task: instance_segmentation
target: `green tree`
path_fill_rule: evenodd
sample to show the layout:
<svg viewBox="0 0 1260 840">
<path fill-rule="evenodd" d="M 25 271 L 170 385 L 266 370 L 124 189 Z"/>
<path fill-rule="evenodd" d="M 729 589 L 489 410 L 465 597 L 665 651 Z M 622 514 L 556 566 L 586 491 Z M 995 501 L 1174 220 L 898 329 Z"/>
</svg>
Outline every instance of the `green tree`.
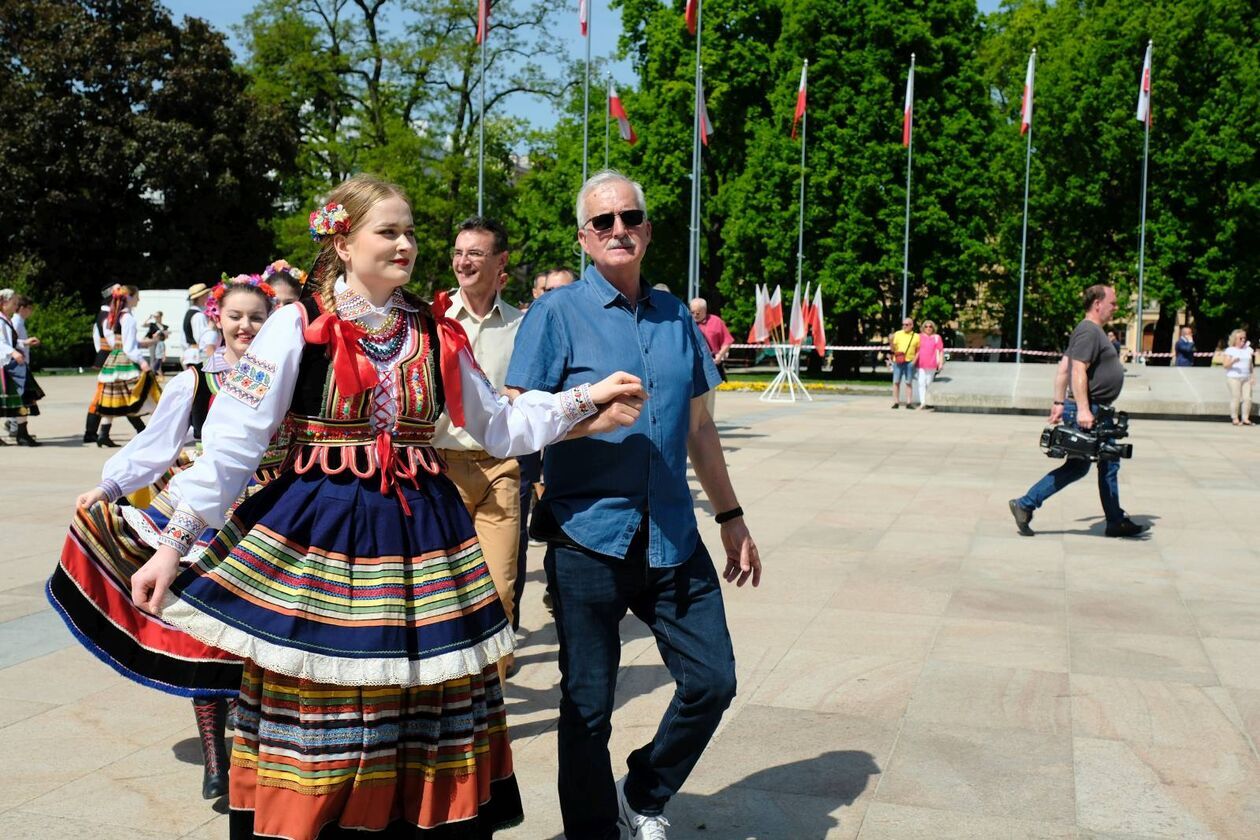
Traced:
<svg viewBox="0 0 1260 840">
<path fill-rule="evenodd" d="M 1116 284 L 1123 306 L 1136 294 L 1143 128 L 1134 117 L 1140 68 L 1147 40 L 1155 42 L 1145 289 L 1145 302 L 1162 304 L 1156 350 L 1168 350 L 1174 310 L 1184 307 L 1198 323 L 1199 343 L 1210 343 L 1238 323 L 1255 323 L 1260 314 L 1260 291 L 1253 282 L 1260 260 L 1252 244 L 1260 234 L 1260 172 L 1256 144 L 1260 100 L 1256 18 L 1251 4 L 1234 0 L 1157 1 L 1117 0 L 1085 4 L 1054 4 L 1029 0 L 1009 3 L 986 19 L 985 76 L 1008 118 L 994 166 L 1001 199 L 997 243 L 1005 279 L 992 288 L 1003 312 L 1003 333 L 1014 335 L 1019 258 L 1024 146 L 1017 129 L 1025 62 L 1032 45 L 1038 48 L 1028 243 L 1028 275 L 1024 335 L 1027 346 L 1058 346 L 1078 317 L 1081 288 L 1096 281 Z"/>
<path fill-rule="evenodd" d="M 314 255 L 305 231 L 310 206 L 337 182 L 354 172 L 369 171 L 400 183 L 414 199 L 419 254 L 413 282 L 422 293 L 449 281 L 448 251 L 454 224 L 476 210 L 478 132 L 481 76 L 475 4 L 450 0 L 434 3 L 417 0 L 264 0 L 247 18 L 242 30 L 255 95 L 284 109 L 301 132 L 299 167 L 283 189 L 290 210 L 275 221 L 282 248 L 290 259 L 306 262 Z M 500 116 L 507 98 L 523 93 L 555 98 L 562 89 L 534 60 L 520 58 L 554 49 L 548 23 L 555 8 L 539 1 L 530 4 L 501 0 L 491 5 L 486 74 L 486 212 L 508 217 L 517 167 L 511 151 L 527 129 L 517 121 Z"/>
<path fill-rule="evenodd" d="M 0 178 L 9 189 L 5 233 L 0 239 L 0 260 L 21 253 L 35 259 L 40 267 L 34 281 L 41 303 L 69 294 L 94 307 L 100 286 L 113 279 L 145 286 L 179 286 L 226 271 L 254 270 L 270 256 L 271 236 L 263 222 L 274 213 L 275 174 L 287 168 L 293 151 L 289 125 L 246 93 L 246 79 L 234 69 L 223 37 L 195 18 L 176 26 L 158 3 L 143 0 L 0 0 L 0 49 L 8 59 L 0 68 Z"/>
</svg>

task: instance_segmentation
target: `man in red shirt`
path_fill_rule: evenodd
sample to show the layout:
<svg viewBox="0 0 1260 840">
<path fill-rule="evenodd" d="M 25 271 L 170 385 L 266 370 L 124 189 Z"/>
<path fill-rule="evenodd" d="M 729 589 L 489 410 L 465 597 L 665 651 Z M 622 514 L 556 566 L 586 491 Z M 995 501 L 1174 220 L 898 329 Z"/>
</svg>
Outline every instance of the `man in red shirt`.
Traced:
<svg viewBox="0 0 1260 840">
<path fill-rule="evenodd" d="M 724 363 L 734 343 L 734 339 L 727 326 L 719 316 L 708 314 L 707 303 L 705 299 L 697 297 L 690 302 L 691 314 L 707 343 L 715 364 L 724 382 L 727 378 Z M 715 417 L 715 397 L 716 389 L 711 389 L 703 396 L 711 417 Z"/>
</svg>

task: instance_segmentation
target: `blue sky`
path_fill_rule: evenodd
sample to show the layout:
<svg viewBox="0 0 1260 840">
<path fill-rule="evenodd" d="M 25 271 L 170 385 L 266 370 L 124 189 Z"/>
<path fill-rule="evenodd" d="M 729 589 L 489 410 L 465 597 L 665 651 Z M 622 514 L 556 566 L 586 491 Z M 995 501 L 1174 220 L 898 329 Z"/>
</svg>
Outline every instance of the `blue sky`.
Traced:
<svg viewBox="0 0 1260 840">
<path fill-rule="evenodd" d="M 233 47 L 239 51 L 239 44 L 232 33 L 232 28 L 240 23 L 248 12 L 255 4 L 256 0 L 168 0 L 165 4 L 177 18 L 192 16 L 205 19 L 218 29 L 229 34 Z M 594 58 L 613 59 L 621 29 L 619 11 L 609 9 L 607 0 L 593 0 L 591 14 L 592 54 Z M 526 119 L 536 126 L 542 128 L 552 126 L 556 118 L 552 105 L 543 99 L 518 94 L 508 105 L 509 113 Z M 562 34 L 566 40 L 570 56 L 582 56 L 585 47 L 577 25 L 577 0 L 563 0 L 563 5 L 572 7 L 572 13 L 561 24 Z M 621 61 L 612 63 L 611 69 L 615 79 L 627 86 L 633 81 L 633 72 L 628 62 Z M 991 11 L 997 8 L 1002 0 L 976 0 L 981 11 Z M 558 62 L 552 64 L 552 69 L 558 68 Z M 598 100 L 594 93 L 591 99 Z"/>
</svg>

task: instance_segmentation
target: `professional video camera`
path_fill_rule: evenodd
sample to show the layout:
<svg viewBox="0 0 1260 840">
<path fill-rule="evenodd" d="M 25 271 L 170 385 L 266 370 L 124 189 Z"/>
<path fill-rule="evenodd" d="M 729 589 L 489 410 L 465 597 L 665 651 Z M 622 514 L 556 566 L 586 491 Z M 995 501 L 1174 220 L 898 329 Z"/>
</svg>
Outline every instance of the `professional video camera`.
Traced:
<svg viewBox="0 0 1260 840">
<path fill-rule="evenodd" d="M 1111 406 L 1102 406 L 1096 411 L 1093 429 L 1087 430 L 1062 425 L 1046 427 L 1041 434 L 1040 445 L 1048 457 L 1055 458 L 1075 457 L 1086 458 L 1092 461 L 1132 458 L 1132 445 L 1116 442 L 1128 436 L 1128 416 L 1126 412 L 1118 412 Z"/>
</svg>

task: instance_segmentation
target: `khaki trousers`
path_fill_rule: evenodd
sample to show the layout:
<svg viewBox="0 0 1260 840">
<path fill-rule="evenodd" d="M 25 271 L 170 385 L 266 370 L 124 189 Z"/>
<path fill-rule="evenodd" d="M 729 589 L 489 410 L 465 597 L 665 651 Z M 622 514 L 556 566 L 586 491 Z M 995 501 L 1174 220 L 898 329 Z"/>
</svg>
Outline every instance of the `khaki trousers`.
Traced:
<svg viewBox="0 0 1260 840">
<path fill-rule="evenodd" d="M 481 450 L 460 450 L 442 449 L 440 453 L 448 464 L 448 475 L 458 489 L 472 519 L 485 561 L 509 622 L 513 621 L 517 606 L 514 601 L 519 541 L 520 501 L 520 474 L 517 459 L 498 459 Z M 510 655 L 498 662 L 500 680 L 505 680 L 515 658 Z"/>
</svg>

